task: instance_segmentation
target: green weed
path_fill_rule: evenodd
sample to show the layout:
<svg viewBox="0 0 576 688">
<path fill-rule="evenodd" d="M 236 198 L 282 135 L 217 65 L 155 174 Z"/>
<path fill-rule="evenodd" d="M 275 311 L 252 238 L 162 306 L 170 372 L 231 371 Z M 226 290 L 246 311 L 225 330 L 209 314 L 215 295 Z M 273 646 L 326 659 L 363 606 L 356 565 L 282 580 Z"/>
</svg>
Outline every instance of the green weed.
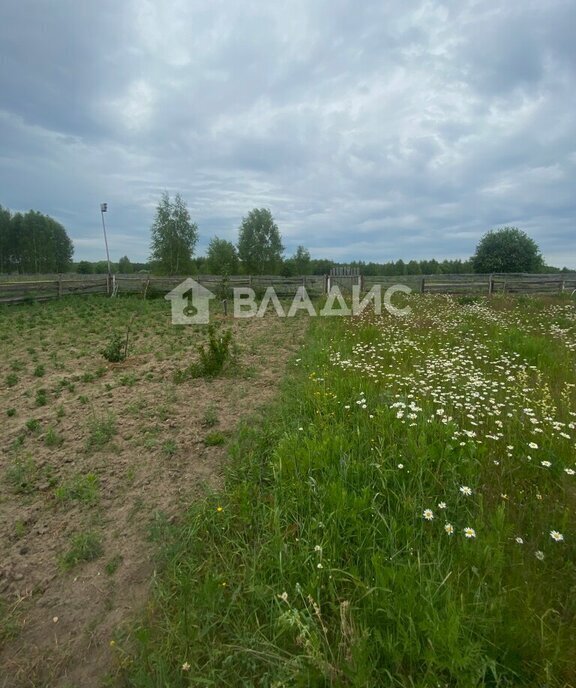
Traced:
<svg viewBox="0 0 576 688">
<path fill-rule="evenodd" d="M 87 441 L 87 449 L 91 450 L 103 448 L 114 436 L 117 431 L 117 426 L 115 416 L 109 412 L 101 416 L 94 414 L 89 421 L 88 426 L 89 433 Z"/>
<path fill-rule="evenodd" d="M 61 502 L 78 501 L 89 503 L 95 503 L 99 497 L 100 483 L 98 478 L 94 473 L 89 473 L 85 475 L 76 475 L 68 481 L 58 486 L 55 492 L 56 499 Z"/>
<path fill-rule="evenodd" d="M 70 547 L 60 558 L 60 564 L 63 570 L 67 571 L 81 563 L 95 560 L 103 555 L 103 548 L 100 535 L 92 531 L 87 531 L 76 534 L 71 538 Z"/>
</svg>

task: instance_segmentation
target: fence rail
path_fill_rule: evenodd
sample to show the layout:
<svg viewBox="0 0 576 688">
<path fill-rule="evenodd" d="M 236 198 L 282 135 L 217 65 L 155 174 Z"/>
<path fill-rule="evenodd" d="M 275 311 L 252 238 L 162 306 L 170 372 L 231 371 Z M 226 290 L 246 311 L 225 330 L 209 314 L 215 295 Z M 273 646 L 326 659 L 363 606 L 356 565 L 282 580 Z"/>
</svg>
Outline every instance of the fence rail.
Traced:
<svg viewBox="0 0 576 688">
<path fill-rule="evenodd" d="M 219 294 L 224 287 L 250 287 L 261 292 L 272 285 L 280 296 L 292 296 L 300 286 L 305 286 L 310 296 L 326 294 L 328 284 L 338 284 L 343 290 L 359 282 L 364 292 L 379 284 L 384 288 L 397 284 L 403 284 L 420 293 L 438 293 L 460 295 L 509 293 L 514 294 L 550 294 L 566 292 L 571 293 L 576 290 L 576 272 L 571 273 L 539 274 L 512 273 L 485 275 L 473 274 L 437 275 L 374 276 L 354 277 L 349 283 L 319 275 L 310 275 L 297 277 L 263 276 L 252 276 L 246 275 L 225 277 L 214 275 L 198 275 L 193 278 L 205 287 Z M 138 294 L 167 293 L 180 284 L 186 277 L 166 277 L 143 274 L 131 275 L 116 275 L 111 279 L 106 275 L 88 275 L 65 274 L 40 276 L 0 276 L 0 303 L 15 303 L 27 301 L 41 301 L 79 294 Z"/>
</svg>

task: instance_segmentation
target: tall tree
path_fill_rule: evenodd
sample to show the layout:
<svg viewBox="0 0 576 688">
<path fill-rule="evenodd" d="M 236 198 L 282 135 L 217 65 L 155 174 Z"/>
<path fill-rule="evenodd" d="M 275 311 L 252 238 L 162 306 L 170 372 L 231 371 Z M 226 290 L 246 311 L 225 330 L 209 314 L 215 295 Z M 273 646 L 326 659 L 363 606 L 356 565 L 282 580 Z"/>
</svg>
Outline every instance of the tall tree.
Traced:
<svg viewBox="0 0 576 688">
<path fill-rule="evenodd" d="M 480 273 L 539 272 L 543 269 L 544 263 L 543 258 L 537 245 L 526 233 L 515 227 L 506 227 L 496 230 L 491 230 L 482 237 L 471 260 L 474 272 Z"/>
<path fill-rule="evenodd" d="M 311 268 L 311 258 L 310 253 L 303 245 L 299 245 L 295 253 L 292 257 L 294 264 L 295 271 L 297 275 L 305 275 L 310 274 Z"/>
<path fill-rule="evenodd" d="M 232 242 L 216 237 L 211 239 L 208 248 L 205 266 L 206 272 L 217 275 L 232 275 L 237 273 L 239 264 L 238 254 L 236 248 Z"/>
<path fill-rule="evenodd" d="M 134 272 L 133 266 L 131 262 L 127 256 L 124 256 L 119 259 L 118 268 L 120 274 L 130 274 Z"/>
<path fill-rule="evenodd" d="M 276 274 L 281 267 L 284 248 L 281 241 L 281 235 L 269 209 L 263 208 L 259 209 L 255 208 L 243 219 L 239 230 L 238 253 L 244 272 L 251 274 Z"/>
<path fill-rule="evenodd" d="M 0 209 L 0 271 L 27 273 L 41 273 L 64 272 L 70 269 L 73 250 L 73 245 L 63 226 L 52 218 L 32 210 L 25 214 L 17 213 L 10 217 L 6 210 Z"/>
<path fill-rule="evenodd" d="M 176 275 L 189 273 L 192 269 L 192 258 L 198 239 L 198 227 L 196 223 L 192 222 L 185 203 L 178 193 L 172 202 L 169 195 L 166 191 L 162 197 L 157 207 L 155 219 L 151 231 L 151 261 L 156 271 L 162 274 Z"/>
<path fill-rule="evenodd" d="M 11 215 L 10 210 L 3 208 L 0 204 L 0 273 L 10 272 L 10 258 L 11 220 Z"/>
</svg>

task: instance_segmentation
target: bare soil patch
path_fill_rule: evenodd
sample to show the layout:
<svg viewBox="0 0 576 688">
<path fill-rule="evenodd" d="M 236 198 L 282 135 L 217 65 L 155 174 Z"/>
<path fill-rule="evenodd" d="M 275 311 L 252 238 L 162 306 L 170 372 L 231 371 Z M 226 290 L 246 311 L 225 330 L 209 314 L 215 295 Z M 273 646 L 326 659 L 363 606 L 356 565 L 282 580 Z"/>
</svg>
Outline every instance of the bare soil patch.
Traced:
<svg viewBox="0 0 576 688">
<path fill-rule="evenodd" d="M 111 300 L 97 297 L 37 305 L 9 307 L 0 310 L 0 543 L 0 687 L 9 688 L 36 686 L 65 688 L 106 685 L 114 632 L 145 604 L 154 570 L 154 537 L 161 533 L 161 524 L 176 519 L 191 501 L 218 487 L 230 437 L 240 420 L 259 410 L 273 397 L 287 361 L 301 344 L 307 319 L 273 317 L 239 320 L 218 318 L 222 326 L 232 328 L 238 348 L 239 368 L 213 380 L 195 379 L 175 385 L 172 374 L 190 363 L 206 333 L 202 328 L 172 326 L 167 302 L 132 299 Z M 135 322 L 128 360 L 111 365 L 99 353 L 113 332 L 122 333 L 134 313 Z"/>
</svg>

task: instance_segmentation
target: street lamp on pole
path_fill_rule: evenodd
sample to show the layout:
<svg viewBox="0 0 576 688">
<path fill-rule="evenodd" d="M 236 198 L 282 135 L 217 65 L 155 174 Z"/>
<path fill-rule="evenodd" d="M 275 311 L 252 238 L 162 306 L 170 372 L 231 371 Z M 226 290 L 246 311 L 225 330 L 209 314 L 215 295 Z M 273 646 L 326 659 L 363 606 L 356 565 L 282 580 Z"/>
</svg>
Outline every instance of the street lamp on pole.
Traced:
<svg viewBox="0 0 576 688">
<path fill-rule="evenodd" d="M 104 215 L 105 212 L 107 212 L 107 203 L 101 203 L 100 206 L 102 222 L 104 238 L 106 251 L 108 270 L 108 290 L 110 290 L 111 268 L 109 253 Z"/>
</svg>

